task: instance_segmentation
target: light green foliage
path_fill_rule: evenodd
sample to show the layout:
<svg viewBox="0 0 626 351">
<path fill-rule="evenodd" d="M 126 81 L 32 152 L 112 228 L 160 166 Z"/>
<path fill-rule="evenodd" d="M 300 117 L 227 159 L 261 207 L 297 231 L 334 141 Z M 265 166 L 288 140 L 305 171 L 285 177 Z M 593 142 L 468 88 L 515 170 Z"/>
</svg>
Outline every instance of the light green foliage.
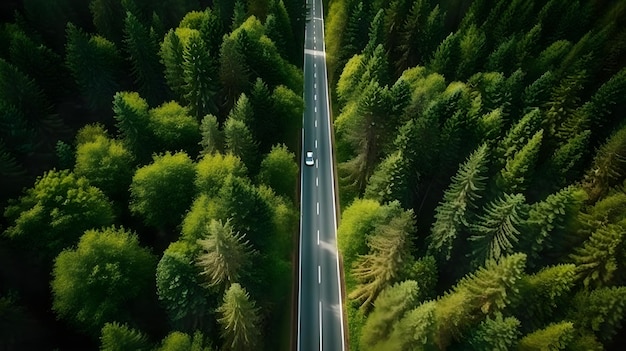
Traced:
<svg viewBox="0 0 626 351">
<path fill-rule="evenodd" d="M 351 275 L 360 283 L 348 294 L 349 298 L 359 301 L 362 309 L 367 310 L 371 307 L 370 305 L 376 298 L 381 291 L 396 281 L 413 259 L 410 252 L 411 246 L 410 238 L 415 232 L 414 214 L 412 210 L 399 212 L 386 223 L 378 225 L 368 239 L 367 245 L 370 251 L 365 255 L 360 256 L 353 265 Z M 396 201 L 392 206 L 400 207 Z"/>
<path fill-rule="evenodd" d="M 100 337 L 100 351 L 123 351 L 128 350 L 145 351 L 150 350 L 150 345 L 146 336 L 141 333 L 141 332 L 131 328 L 124 324 L 114 322 L 112 323 L 106 323 L 102 329 Z"/>
<path fill-rule="evenodd" d="M 95 186 L 100 189 L 106 194 L 113 199 L 122 199 L 127 198 L 128 188 L 131 182 L 134 171 L 134 159 L 132 155 L 120 141 L 99 135 L 94 140 L 78 144 L 76 152 L 76 163 L 74 171 L 77 176 L 87 178 L 90 184 Z"/>
<path fill-rule="evenodd" d="M 463 33 L 459 40 L 459 47 L 460 51 L 459 64 L 456 71 L 456 77 L 459 79 L 466 79 L 474 73 L 482 62 L 481 61 L 484 57 L 484 52 L 486 44 L 486 37 L 483 31 L 475 26 L 477 25 L 472 25 Z"/>
<path fill-rule="evenodd" d="M 507 133 L 504 139 L 499 144 L 496 150 L 503 166 L 506 160 L 513 158 L 524 146 L 528 144 L 531 139 L 538 131 L 540 127 L 542 115 L 539 109 L 534 109 L 524 115 Z"/>
<path fill-rule="evenodd" d="M 197 241 L 201 251 L 197 258 L 196 264 L 201 268 L 201 275 L 205 276 L 209 287 L 218 286 L 227 287 L 239 280 L 240 272 L 249 264 L 250 249 L 244 233 L 236 233 L 229 221 L 224 222 L 215 220 L 211 220 L 211 222 L 207 225 L 205 237 Z"/>
<path fill-rule="evenodd" d="M 457 173 L 452 179 L 452 183 L 444 194 L 443 200 L 436 209 L 435 220 L 431 230 L 431 234 L 429 238 L 429 252 L 447 260 L 449 260 L 460 231 L 468 225 L 467 218 L 468 214 L 475 206 L 476 201 L 481 197 L 481 193 L 485 187 L 485 182 L 486 177 L 483 175 L 486 171 L 488 159 L 488 152 L 487 145 L 483 144 L 469 156 L 463 165 L 461 165 Z"/>
<path fill-rule="evenodd" d="M 377 202 L 373 200 L 363 199 L 357 199 L 348 207 L 344 210 L 340 224 L 337 231 L 338 241 L 338 247 L 342 255 L 345 268 L 350 268 L 359 255 L 365 255 L 368 251 L 367 244 L 367 238 L 374 230 L 374 228 L 380 220 L 382 211 L 381 205 Z"/>
<path fill-rule="evenodd" d="M 218 203 L 206 194 L 201 193 L 194 201 L 189 211 L 186 213 L 182 223 L 181 234 L 181 238 L 188 243 L 196 243 L 196 241 L 205 238 L 206 228 L 212 219 L 220 219 Z"/>
<path fill-rule="evenodd" d="M 162 67 L 158 57 L 160 39 L 152 28 L 146 25 L 134 14 L 128 11 L 126 14 L 124 24 L 124 49 L 128 54 L 132 69 L 131 71 L 135 82 L 140 88 L 141 93 L 146 97 L 150 104 L 156 104 L 162 101 L 166 92 L 162 72 Z"/>
<path fill-rule="evenodd" d="M 86 178 L 78 177 L 66 170 L 58 171 L 52 170 L 37 179 L 33 187 L 27 190 L 23 196 L 15 203 L 6 208 L 5 215 L 10 224 L 4 234 L 38 250 L 37 254 L 47 259 L 51 259 L 64 249 L 75 244 L 86 229 L 110 225 L 114 219 L 112 208 L 108 198 L 98 189 L 90 185 Z"/>
<path fill-rule="evenodd" d="M 111 98 L 119 88 L 118 79 L 120 75 L 119 71 L 122 61 L 115 44 L 100 36 L 90 36 L 69 22 L 67 28 L 66 63 L 87 102 L 89 108 L 95 111 L 109 108 Z"/>
<path fill-rule="evenodd" d="M 182 240 L 170 244 L 159 261 L 156 270 L 156 285 L 158 298 L 167 313 L 170 323 L 179 330 L 192 330 L 198 328 L 203 324 L 209 313 L 209 292 L 201 286 L 200 270 L 193 264 L 200 251 L 200 247 L 194 242 Z"/>
<path fill-rule="evenodd" d="M 504 196 L 489 203 L 485 208 L 483 214 L 479 216 L 474 224 L 470 226 L 472 235 L 469 239 L 473 244 L 474 248 L 471 253 L 479 265 L 490 260 L 499 260 L 502 256 L 512 254 L 519 240 L 521 223 L 526 217 L 527 211 L 524 196 L 520 194 L 510 195 L 505 193 Z"/>
<path fill-rule="evenodd" d="M 53 309 L 60 317 L 76 324 L 95 334 L 99 333 L 104 323 L 113 321 L 126 322 L 130 321 L 131 311 L 128 307 L 142 298 L 145 291 L 150 289 L 153 283 L 156 261 L 148 249 L 140 247 L 136 234 L 121 228 L 110 227 L 99 230 L 88 230 L 81 238 L 76 248 L 64 251 L 56 258 L 52 275 Z"/>
<path fill-rule="evenodd" d="M 228 118 L 225 123 L 224 127 L 225 143 L 225 147 L 228 152 L 240 158 L 246 167 L 254 174 L 258 168 L 257 149 L 258 145 L 254 139 L 252 133 L 247 125 L 238 119 Z"/>
<path fill-rule="evenodd" d="M 577 294 L 572 303 L 572 309 L 569 314 L 570 319 L 576 322 L 577 328 L 590 330 L 602 341 L 609 341 L 615 336 L 620 329 L 626 307 L 626 287 L 606 287 L 593 290 L 584 290 Z"/>
<path fill-rule="evenodd" d="M 217 67 L 198 31 L 191 33 L 184 51 L 182 64 L 183 68 L 184 80 L 183 88 L 185 101 L 189 104 L 191 114 L 198 120 L 208 113 L 216 111 L 215 103 L 212 100 L 217 91 L 217 84 L 218 78 Z"/>
<path fill-rule="evenodd" d="M 516 152 L 512 158 L 508 158 L 504 167 L 500 173 L 501 177 L 498 183 L 499 187 L 504 191 L 509 192 L 521 192 L 525 191 L 529 181 L 532 177 L 539 154 L 543 137 L 543 128 L 536 133 L 520 151 Z"/>
<path fill-rule="evenodd" d="M 196 173 L 195 166 L 187 154 L 183 152 L 172 154 L 168 152 L 160 156 L 155 156 L 152 163 L 137 170 L 133 177 L 130 188 L 131 196 L 129 207 L 132 213 L 140 216 L 147 225 L 163 228 L 179 224 L 183 214 L 188 208 L 195 194 L 194 180 Z"/>
<path fill-rule="evenodd" d="M 167 335 L 162 341 L 160 346 L 154 351 L 212 351 L 213 349 L 209 339 L 204 337 L 204 335 L 199 331 L 194 332 L 193 336 L 178 331 L 174 331 Z"/>
<path fill-rule="evenodd" d="M 626 258 L 624 247 L 626 243 L 626 225 L 622 222 L 619 224 L 610 224 L 600 227 L 592 233 L 588 240 L 571 255 L 571 258 L 577 266 L 577 272 L 586 287 L 595 287 L 610 286 L 618 282 L 622 282 L 623 270 L 624 268 L 623 263 Z"/>
<path fill-rule="evenodd" d="M 304 110 L 304 104 L 303 97 L 297 94 L 292 90 L 282 85 L 277 87 L 273 90 L 271 99 L 276 120 L 276 133 L 270 133 L 276 141 L 284 142 L 287 147 L 292 150 L 297 150 L 299 146 L 299 131 L 302 126 L 302 117 Z"/>
<path fill-rule="evenodd" d="M 295 200 L 296 187 L 298 180 L 299 167 L 295 160 L 295 155 L 288 150 L 286 146 L 283 144 L 272 147 L 271 153 L 266 155 L 261 163 L 260 170 L 258 177 L 260 183 L 270 186 L 277 194 L 285 196 L 288 198 Z"/>
<path fill-rule="evenodd" d="M 383 159 L 378 165 L 369 180 L 365 191 L 364 198 L 373 199 L 381 203 L 385 203 L 395 201 L 399 201 L 404 208 L 410 207 L 409 199 L 410 191 L 407 178 L 408 168 L 408 163 L 401 150 L 397 151 Z"/>
<path fill-rule="evenodd" d="M 341 56 L 341 52 L 345 47 L 344 37 L 347 19 L 353 19 L 349 15 L 349 7 L 347 2 L 341 1 L 334 1 L 327 5 L 328 9 L 326 19 L 325 37 L 326 45 L 328 71 L 330 76 L 329 81 L 331 80 L 334 73 L 343 68 L 344 62 Z M 307 17 L 312 15 L 312 13 L 307 15 Z"/>
<path fill-rule="evenodd" d="M 408 281 L 398 283 L 384 289 L 376 299 L 374 303 L 374 308 L 367 318 L 365 325 L 363 327 L 360 342 L 360 349 L 364 351 L 371 350 L 375 350 L 374 346 L 379 342 L 388 338 L 394 324 L 399 321 L 406 312 L 417 306 L 420 293 L 420 289 L 417 281 Z"/>
<path fill-rule="evenodd" d="M 149 111 L 149 125 L 155 138 L 155 151 L 158 152 L 184 150 L 192 155 L 196 155 L 201 137 L 197 120 L 189 115 L 189 111 L 174 101 L 170 101 L 162 104 L 162 105 Z"/>
<path fill-rule="evenodd" d="M 94 142 L 99 137 L 103 137 L 108 138 L 109 136 L 103 124 L 97 123 L 94 124 L 88 124 L 79 129 L 76 133 L 75 140 L 75 144 L 77 147 L 82 144 L 90 142 Z"/>
<path fill-rule="evenodd" d="M 566 301 L 566 299 L 576 283 L 576 266 L 572 264 L 562 264 L 560 265 L 545 267 L 535 274 L 525 276 L 520 280 L 519 299 L 513 303 L 514 315 L 520 319 L 525 329 L 538 328 L 547 324 L 553 319 L 555 310 Z"/>
<path fill-rule="evenodd" d="M 445 77 L 447 81 L 453 81 L 455 78 L 455 73 L 459 58 L 459 37 L 458 33 L 450 33 L 439 45 L 433 55 L 428 65 L 429 68 L 433 71 L 441 74 Z"/>
<path fill-rule="evenodd" d="M 350 58 L 344 67 L 337 84 L 336 92 L 342 104 L 345 104 L 353 99 L 358 91 L 359 81 L 365 70 L 364 59 L 362 55 L 355 55 L 351 58 Z"/>
<path fill-rule="evenodd" d="M 472 350 L 480 351 L 484 350 L 503 351 L 511 350 L 516 343 L 520 335 L 519 328 L 521 322 L 514 317 L 505 317 L 500 313 L 496 313 L 494 318 L 487 317 L 472 333 L 469 337 L 468 343 Z"/>
<path fill-rule="evenodd" d="M 592 202 L 596 201 L 607 192 L 609 188 L 623 181 L 626 174 L 626 125 L 615 132 L 600 148 L 597 152 L 590 170 L 588 171 L 583 184 Z"/>
<path fill-rule="evenodd" d="M 224 137 L 222 132 L 219 127 L 219 123 L 216 116 L 209 114 L 204 117 L 201 122 L 200 127 L 201 138 L 200 145 L 202 149 L 201 152 L 202 155 L 208 154 L 212 154 L 223 150 Z"/>
<path fill-rule="evenodd" d="M 117 92 L 113 99 L 113 110 L 117 128 L 125 144 L 137 159 L 138 161 L 143 162 L 147 161 L 152 151 L 152 132 L 150 128 L 150 120 L 147 102 L 135 92 Z"/>
<path fill-rule="evenodd" d="M 259 311 L 255 306 L 255 302 L 250 298 L 246 290 L 237 283 L 233 283 L 226 292 L 222 303 L 217 310 L 219 316 L 218 321 L 221 327 L 221 334 L 224 340 L 222 349 L 228 351 L 243 351 L 261 348 L 260 329 L 260 322 Z"/>
<path fill-rule="evenodd" d="M 503 115 L 503 108 L 499 108 L 483 114 L 478 121 L 478 131 L 481 140 L 489 141 L 494 144 L 500 135 L 504 124 Z"/>
<path fill-rule="evenodd" d="M 247 125 L 251 125 L 254 119 L 254 111 L 249 99 L 245 93 L 242 93 L 237 100 L 235 104 L 229 113 L 228 117 L 242 122 Z"/>
<path fill-rule="evenodd" d="M 530 351 L 534 350 L 545 351 L 552 351 L 565 350 L 574 338 L 574 326 L 572 322 L 565 321 L 557 323 L 553 323 L 542 329 L 537 330 L 523 337 L 519 342 L 517 348 L 518 351 Z"/>
<path fill-rule="evenodd" d="M 435 351 L 437 348 L 434 343 L 433 334 L 436 333 L 436 322 L 435 317 L 437 306 L 435 300 L 423 303 L 416 308 L 406 313 L 400 321 L 395 324 L 391 333 L 386 339 L 380 340 L 371 350 L 401 350 L 403 351 L 414 350 Z"/>
<path fill-rule="evenodd" d="M 530 267 L 534 267 L 539 266 L 545 253 L 561 246 L 563 238 L 567 236 L 567 229 L 578 213 L 587 197 L 586 193 L 578 187 L 570 186 L 550 195 L 544 200 L 531 205 L 528 214 L 528 218 L 523 225 L 523 232 L 521 246 L 528 255 L 528 263 Z"/>
<path fill-rule="evenodd" d="M 242 163 L 240 158 L 230 153 L 223 155 L 219 153 L 207 154 L 198 162 L 197 167 L 195 183 L 197 190 L 202 193 L 206 194 L 210 196 L 216 196 L 229 175 L 240 177 L 245 177 L 247 173 L 246 166 Z"/>
</svg>

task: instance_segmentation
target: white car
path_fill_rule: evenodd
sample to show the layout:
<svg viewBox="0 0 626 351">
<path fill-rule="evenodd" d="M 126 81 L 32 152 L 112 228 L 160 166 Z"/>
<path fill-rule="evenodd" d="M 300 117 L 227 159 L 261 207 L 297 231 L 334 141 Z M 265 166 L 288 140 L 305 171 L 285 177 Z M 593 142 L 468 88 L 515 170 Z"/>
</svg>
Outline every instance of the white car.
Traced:
<svg viewBox="0 0 626 351">
<path fill-rule="evenodd" d="M 307 151 L 306 154 L 305 160 L 305 164 L 308 166 L 310 166 L 314 165 L 313 152 L 311 151 Z"/>
</svg>

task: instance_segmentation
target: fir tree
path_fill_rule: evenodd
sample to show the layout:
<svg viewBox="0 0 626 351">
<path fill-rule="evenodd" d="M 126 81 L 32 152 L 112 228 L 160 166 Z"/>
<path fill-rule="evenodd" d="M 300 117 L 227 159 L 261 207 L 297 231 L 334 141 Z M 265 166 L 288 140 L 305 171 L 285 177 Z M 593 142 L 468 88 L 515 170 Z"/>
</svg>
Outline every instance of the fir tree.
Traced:
<svg viewBox="0 0 626 351">
<path fill-rule="evenodd" d="M 219 124 L 216 116 L 209 114 L 204 117 L 201 122 L 200 127 L 200 131 L 202 136 L 202 140 L 200 141 L 200 145 L 202 148 L 201 154 L 212 154 L 223 150 L 224 137 L 222 132 L 219 128 Z"/>
<path fill-rule="evenodd" d="M 519 342 L 517 348 L 519 350 L 565 350 L 571 343 L 575 335 L 574 323 L 565 321 L 558 323 L 553 323 L 542 329 L 537 330 L 524 336 Z"/>
<path fill-rule="evenodd" d="M 583 182 L 584 188 L 588 193 L 591 201 L 594 202 L 607 192 L 610 187 L 622 182 L 626 173 L 626 125 L 612 135 L 600 148 L 597 152 L 591 168 L 587 173 Z"/>
<path fill-rule="evenodd" d="M 576 322 L 577 328 L 584 330 L 586 329 L 591 331 L 602 341 L 606 342 L 612 339 L 620 329 L 626 307 L 626 287 L 606 287 L 593 290 L 584 290 L 577 294 L 572 302 L 572 308 L 568 315 L 570 319 Z"/>
<path fill-rule="evenodd" d="M 435 221 L 431 230 L 429 249 L 429 252 L 449 261 L 455 243 L 459 238 L 459 234 L 462 229 L 468 225 L 468 212 L 472 210 L 485 187 L 485 183 L 486 177 L 483 175 L 486 171 L 488 159 L 487 158 L 487 146 L 483 144 L 467 158 L 466 162 L 460 167 L 458 172 L 452 179 L 452 183 L 444 194 L 444 200 L 439 205 L 436 210 Z"/>
<path fill-rule="evenodd" d="M 216 108 L 214 103 L 213 98 L 217 91 L 217 68 L 206 47 L 199 33 L 190 36 L 188 43 L 183 53 L 183 71 L 185 83 L 183 87 L 185 100 L 188 102 L 193 116 L 199 119 L 208 113 L 215 112 Z"/>
<path fill-rule="evenodd" d="M 493 318 L 488 316 L 485 320 L 481 322 L 477 328 L 468 336 L 467 343 L 471 350 L 481 351 L 479 350 L 505 351 L 511 350 L 516 343 L 520 335 L 520 321 L 514 317 L 505 317 L 500 313 L 496 313 Z"/>
<path fill-rule="evenodd" d="M 219 317 L 218 321 L 221 327 L 221 334 L 224 340 L 223 350 L 232 351 L 243 351 L 261 348 L 261 335 L 259 309 L 255 306 L 255 302 L 250 298 L 248 292 L 237 283 L 233 283 L 224 294 L 223 302 L 217 310 Z"/>
<path fill-rule="evenodd" d="M 509 192 L 523 192 L 525 191 L 532 176 L 538 158 L 543 136 L 543 130 L 539 130 L 528 142 L 524 147 L 511 158 L 507 159 L 505 166 L 501 171 L 498 185 L 501 190 Z"/>
</svg>

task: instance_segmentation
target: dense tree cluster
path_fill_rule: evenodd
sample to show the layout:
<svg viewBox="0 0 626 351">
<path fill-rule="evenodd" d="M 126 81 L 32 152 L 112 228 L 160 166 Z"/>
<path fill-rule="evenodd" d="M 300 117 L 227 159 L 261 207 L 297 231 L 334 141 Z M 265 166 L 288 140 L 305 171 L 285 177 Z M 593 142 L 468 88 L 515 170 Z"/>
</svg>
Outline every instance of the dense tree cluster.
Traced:
<svg viewBox="0 0 626 351">
<path fill-rule="evenodd" d="M 4 215 L 0 221 L 0 349 L 205 350 L 272 350 L 288 348 L 291 277 L 292 243 L 297 232 L 297 153 L 303 108 L 301 71 L 304 6 L 298 1 L 152 0 L 25 0 L 0 27 L 0 206 Z"/>
<path fill-rule="evenodd" d="M 345 269 L 350 350 L 587 350 L 618 349 L 623 343 L 624 248 L 626 189 L 626 119 L 626 27 L 624 2 L 564 1 L 469 1 L 393 0 L 389 1 L 330 0 L 326 24 L 327 54 L 334 100 L 336 144 L 342 216 L 337 238 Z"/>
</svg>

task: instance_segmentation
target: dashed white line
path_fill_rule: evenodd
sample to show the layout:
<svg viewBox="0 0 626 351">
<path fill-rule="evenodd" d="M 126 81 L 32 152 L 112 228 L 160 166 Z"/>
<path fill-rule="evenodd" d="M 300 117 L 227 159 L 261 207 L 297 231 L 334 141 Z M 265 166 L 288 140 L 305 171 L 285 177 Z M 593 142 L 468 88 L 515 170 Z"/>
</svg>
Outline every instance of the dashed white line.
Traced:
<svg viewBox="0 0 626 351">
<path fill-rule="evenodd" d="M 321 284 L 321 267 L 322 266 L 318 265 L 318 284 Z"/>
<path fill-rule="evenodd" d="M 314 76 L 314 78 L 317 78 L 317 75 L 315 71 Z"/>
<path fill-rule="evenodd" d="M 314 89 L 318 88 L 317 87 L 317 85 L 315 82 L 314 84 Z"/>
<path fill-rule="evenodd" d="M 314 107 L 314 112 L 317 112 L 317 106 Z"/>
<path fill-rule="evenodd" d="M 316 177 L 316 186 L 319 186 L 319 179 L 320 178 Z M 319 229 L 318 231 L 318 236 L 319 234 Z"/>
<path fill-rule="evenodd" d="M 314 94 L 314 100 L 317 100 L 317 94 Z"/>
<path fill-rule="evenodd" d="M 317 120 L 315 120 L 315 128 L 317 128 Z"/>
<path fill-rule="evenodd" d="M 314 68 L 316 68 L 316 63 L 314 63 Z"/>
<path fill-rule="evenodd" d="M 318 148 L 318 144 L 316 139 L 315 141 L 315 146 L 316 150 Z"/>
<path fill-rule="evenodd" d="M 317 202 L 317 213 L 319 216 L 319 211 L 320 207 L 319 206 L 319 202 Z"/>
</svg>

